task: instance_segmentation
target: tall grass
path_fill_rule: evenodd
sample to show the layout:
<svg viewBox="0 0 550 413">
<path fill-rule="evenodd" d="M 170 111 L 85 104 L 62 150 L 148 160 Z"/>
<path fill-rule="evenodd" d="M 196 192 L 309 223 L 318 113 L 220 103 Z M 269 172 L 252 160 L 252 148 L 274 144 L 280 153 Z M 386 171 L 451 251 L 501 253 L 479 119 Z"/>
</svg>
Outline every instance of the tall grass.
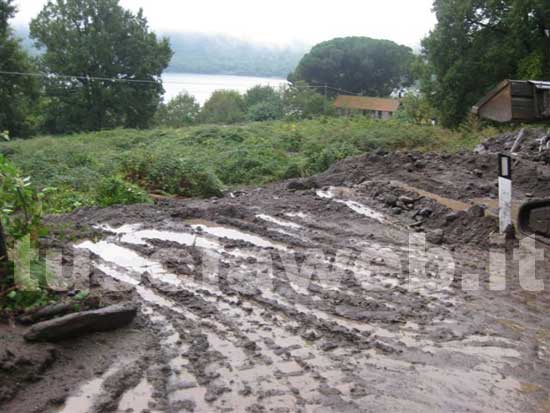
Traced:
<svg viewBox="0 0 550 413">
<path fill-rule="evenodd" d="M 295 122 L 281 121 L 251 123 L 235 126 L 204 125 L 179 129 L 129 130 L 121 129 L 57 137 L 47 136 L 0 144 L 0 150 L 40 186 L 49 188 L 52 200 L 47 204 L 51 212 L 64 212 L 83 205 L 108 204 L 104 193 L 97 194 L 106 187 L 105 181 L 115 176 L 123 178 L 128 184 L 137 185 L 150 192 L 188 196 L 218 196 L 222 189 L 247 184 L 260 184 L 289 178 L 307 176 L 324 171 L 332 164 L 346 157 L 363 153 L 379 148 L 390 150 L 447 151 L 472 148 L 483 139 L 498 132 L 495 128 L 472 132 L 468 130 L 452 131 L 438 127 L 410 125 L 394 121 L 377 121 L 362 117 L 349 118 L 325 118 Z M 122 191 L 117 180 L 119 202 L 134 202 L 143 198 L 135 195 L 126 200 L 121 194 L 136 194 L 134 185 Z"/>
</svg>

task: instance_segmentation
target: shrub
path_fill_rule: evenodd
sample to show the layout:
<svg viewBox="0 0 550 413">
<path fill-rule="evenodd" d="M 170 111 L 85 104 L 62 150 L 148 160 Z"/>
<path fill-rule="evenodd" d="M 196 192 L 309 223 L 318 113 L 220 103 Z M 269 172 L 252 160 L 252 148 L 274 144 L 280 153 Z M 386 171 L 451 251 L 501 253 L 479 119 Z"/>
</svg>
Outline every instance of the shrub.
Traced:
<svg viewBox="0 0 550 413">
<path fill-rule="evenodd" d="M 245 120 L 245 107 L 243 98 L 237 91 L 227 90 L 217 90 L 212 95 L 204 105 L 200 115 L 201 121 L 205 123 L 214 123 L 229 124 L 241 122 Z"/>
<path fill-rule="evenodd" d="M 41 221 L 42 215 L 42 193 L 36 191 L 32 185 L 29 177 L 23 177 L 15 166 L 0 155 L 0 307 L 7 307 L 12 308 L 27 307 L 43 303 L 49 299 L 47 289 L 49 278 L 49 274 L 44 263 L 37 254 L 37 240 L 43 229 Z"/>
<path fill-rule="evenodd" d="M 133 153 L 125 158 L 122 163 L 122 170 L 128 180 L 152 191 L 158 191 L 166 193 L 194 197 L 221 196 L 223 185 L 216 175 L 202 163 L 196 160 L 181 158 L 169 153 L 153 153 L 141 151 Z"/>
<path fill-rule="evenodd" d="M 115 205 L 121 205 L 140 203 L 149 203 L 150 199 L 145 191 L 136 185 L 128 182 L 118 176 L 114 176 L 112 177 L 104 178 L 99 184 L 96 191 L 96 202 L 98 206 L 105 207 Z"/>
<path fill-rule="evenodd" d="M 186 92 L 178 95 L 167 103 L 160 106 L 154 120 L 157 125 L 166 127 L 179 128 L 193 124 L 198 120 L 200 110 L 200 106 L 194 97 Z"/>
</svg>

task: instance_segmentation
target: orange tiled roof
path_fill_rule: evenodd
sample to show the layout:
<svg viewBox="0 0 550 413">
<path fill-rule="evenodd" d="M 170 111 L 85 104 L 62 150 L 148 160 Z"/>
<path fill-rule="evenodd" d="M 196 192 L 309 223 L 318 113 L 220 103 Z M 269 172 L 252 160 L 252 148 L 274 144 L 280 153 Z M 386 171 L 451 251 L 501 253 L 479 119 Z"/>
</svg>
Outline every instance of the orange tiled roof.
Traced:
<svg viewBox="0 0 550 413">
<path fill-rule="evenodd" d="M 338 108 L 348 109 L 367 110 L 389 112 L 396 112 L 400 105 L 400 101 L 397 99 L 365 97 L 358 96 L 338 95 L 334 104 Z"/>
</svg>

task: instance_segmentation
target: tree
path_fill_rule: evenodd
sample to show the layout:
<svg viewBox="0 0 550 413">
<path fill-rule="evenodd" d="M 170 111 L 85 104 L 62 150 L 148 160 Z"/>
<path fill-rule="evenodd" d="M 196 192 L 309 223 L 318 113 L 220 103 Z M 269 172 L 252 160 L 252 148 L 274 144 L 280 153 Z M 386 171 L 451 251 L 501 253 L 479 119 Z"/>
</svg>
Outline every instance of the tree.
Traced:
<svg viewBox="0 0 550 413">
<path fill-rule="evenodd" d="M 122 8 L 117 0 L 49 0 L 38 16 L 31 22 L 30 31 L 37 47 L 46 50 L 41 57 L 41 63 L 46 72 L 68 77 L 50 79 L 47 83 L 48 94 L 52 100 L 47 125 L 52 132 L 63 132 L 79 130 L 97 130 L 118 126 L 143 128 L 148 126 L 158 107 L 163 91 L 162 82 L 160 76 L 169 63 L 172 53 L 167 39 L 158 40 L 156 35 L 150 31 L 142 10 L 135 14 Z M 117 80 L 95 80 L 91 78 L 104 78 Z"/>
<path fill-rule="evenodd" d="M 414 57 L 411 49 L 388 40 L 378 40 L 365 37 L 348 37 L 346 38 L 338 38 L 316 45 L 309 53 L 304 56 L 294 73 L 289 75 L 289 81 L 294 82 L 302 79 L 311 85 L 322 86 L 326 85 L 352 92 L 375 96 L 387 96 L 397 87 L 407 80 L 409 73 L 409 66 Z"/>
<path fill-rule="evenodd" d="M 244 103 L 247 110 L 247 118 L 252 121 L 266 121 L 279 119 L 283 117 L 283 100 L 281 94 L 270 86 L 264 86 L 258 85 L 248 90 L 244 97 Z"/>
<path fill-rule="evenodd" d="M 425 96 L 421 94 L 419 95 L 412 93 L 407 93 L 401 100 L 401 105 L 397 115 L 397 117 L 409 122 L 417 124 L 430 124 L 435 117 L 434 110 Z"/>
<path fill-rule="evenodd" d="M 245 107 L 243 98 L 237 91 L 229 90 L 217 90 L 212 95 L 204 105 L 200 117 L 201 121 L 207 123 L 216 123 L 229 124 L 241 122 L 245 119 Z"/>
<path fill-rule="evenodd" d="M 284 95 L 284 106 L 285 116 L 294 119 L 307 119 L 315 117 L 328 112 L 332 110 L 332 106 L 329 106 L 329 104 L 324 96 L 318 93 L 304 82 L 298 82 L 286 89 Z"/>
<path fill-rule="evenodd" d="M 14 75 L 3 73 L 0 77 L 0 131 L 7 130 L 12 137 L 25 137 L 31 134 L 34 128 L 32 115 L 39 96 L 37 80 L 30 77 Z M 23 73 L 33 71 L 33 66 L 29 57 L 24 51 L 9 26 L 8 21 L 15 13 L 15 8 L 12 0 L 0 0 L 0 72 Z"/>
<path fill-rule="evenodd" d="M 472 105 L 497 83 L 507 78 L 536 79 L 548 79 L 550 74 L 550 3 L 546 0 L 502 0 L 498 1 L 482 0 L 435 0 L 434 7 L 438 21 L 434 30 L 422 42 L 424 54 L 432 68 L 423 81 L 423 89 L 434 107 L 437 107 L 443 126 L 456 126 L 462 121 Z"/>
<path fill-rule="evenodd" d="M 180 93 L 166 104 L 161 104 L 156 115 L 156 124 L 174 128 L 179 128 L 193 124 L 198 120 L 200 110 L 200 106 L 195 97 L 186 92 L 184 93 Z"/>
</svg>

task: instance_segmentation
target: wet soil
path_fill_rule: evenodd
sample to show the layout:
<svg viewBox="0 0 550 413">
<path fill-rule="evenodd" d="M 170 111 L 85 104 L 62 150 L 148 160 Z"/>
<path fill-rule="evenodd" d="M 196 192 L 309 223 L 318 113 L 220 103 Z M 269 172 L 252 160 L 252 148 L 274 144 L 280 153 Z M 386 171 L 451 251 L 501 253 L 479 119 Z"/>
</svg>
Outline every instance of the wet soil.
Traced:
<svg viewBox="0 0 550 413">
<path fill-rule="evenodd" d="M 140 303 L 140 314 L 132 326 L 115 332 L 96 334 L 54 345 L 24 345 L 16 327 L 0 326 L 0 333 L 13 335 L 15 342 L 0 369 L 0 383 L 5 386 L 11 377 L 21 386 L 2 389 L 1 411 L 85 412 L 393 412 L 400 411 L 541 412 L 550 410 L 548 389 L 550 385 L 550 295 L 546 292 L 529 292 L 519 286 L 517 242 L 493 237 L 498 225 L 488 199 L 496 197 L 496 157 L 495 153 L 446 155 L 379 152 L 343 161 L 318 177 L 238 191 L 220 199 L 175 201 L 159 200 L 156 204 L 80 210 L 68 216 L 50 218 L 50 223 L 70 223 L 86 231 L 87 240 L 61 240 L 53 235 L 45 244 L 63 249 L 65 282 Z M 518 156 L 516 201 L 550 195 L 550 187 L 541 184 L 549 170 L 541 160 Z M 490 289 L 489 251 L 506 256 L 505 288 Z M 538 262 L 537 277 L 548 285 L 550 261 L 546 258 Z M 29 351 L 29 363 L 18 362 Z"/>
</svg>

